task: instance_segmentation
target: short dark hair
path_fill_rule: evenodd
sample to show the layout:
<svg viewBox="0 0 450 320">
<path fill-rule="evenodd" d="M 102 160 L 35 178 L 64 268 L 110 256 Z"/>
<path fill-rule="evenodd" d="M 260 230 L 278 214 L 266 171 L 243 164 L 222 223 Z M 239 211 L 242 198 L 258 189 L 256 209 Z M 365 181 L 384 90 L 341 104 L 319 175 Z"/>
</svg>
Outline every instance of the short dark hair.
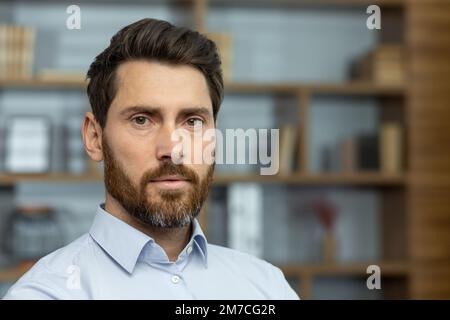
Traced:
<svg viewBox="0 0 450 320">
<path fill-rule="evenodd" d="M 123 28 L 112 37 L 109 46 L 97 56 L 89 68 L 87 75 L 88 82 L 87 92 L 94 116 L 103 129 L 106 125 L 107 113 L 117 91 L 115 76 L 117 68 L 120 64 L 129 61 L 145 59 L 158 61 L 172 64 L 189 65 L 201 71 L 206 79 L 212 103 L 214 119 L 215 120 L 223 98 L 223 80 L 221 66 L 221 60 L 215 43 L 200 33 L 184 27 L 177 27 L 166 21 L 147 18 L 133 23 Z"/>
</svg>

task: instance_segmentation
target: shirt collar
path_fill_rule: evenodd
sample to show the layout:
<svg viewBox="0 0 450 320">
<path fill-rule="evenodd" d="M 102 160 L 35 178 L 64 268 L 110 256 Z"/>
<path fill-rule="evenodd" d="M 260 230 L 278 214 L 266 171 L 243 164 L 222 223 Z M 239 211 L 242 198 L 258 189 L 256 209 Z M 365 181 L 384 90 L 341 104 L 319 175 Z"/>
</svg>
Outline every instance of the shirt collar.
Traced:
<svg viewBox="0 0 450 320">
<path fill-rule="evenodd" d="M 207 247 L 207 240 L 201 228 L 200 224 L 197 219 L 193 219 L 193 230 L 191 239 L 190 243 L 192 240 L 198 248 L 198 250 L 200 254 L 205 267 L 209 266 L 208 265 L 208 261 L 207 256 L 208 252 Z"/>
<path fill-rule="evenodd" d="M 132 273 L 140 255 L 145 246 L 149 243 L 151 244 L 155 243 L 155 240 L 104 210 L 103 204 L 98 207 L 92 226 L 89 233 L 96 242 L 118 263 L 128 272 Z M 207 241 L 197 219 L 193 219 L 193 231 L 189 243 L 194 242 L 199 252 L 205 267 L 207 267 Z M 150 245 L 149 248 L 155 247 Z"/>
</svg>

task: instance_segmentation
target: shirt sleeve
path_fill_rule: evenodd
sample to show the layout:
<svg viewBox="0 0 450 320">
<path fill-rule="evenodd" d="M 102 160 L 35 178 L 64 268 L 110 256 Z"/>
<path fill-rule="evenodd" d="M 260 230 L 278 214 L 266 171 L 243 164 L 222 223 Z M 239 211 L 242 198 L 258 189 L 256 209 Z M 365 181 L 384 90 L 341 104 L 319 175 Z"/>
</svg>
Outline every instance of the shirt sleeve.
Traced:
<svg viewBox="0 0 450 320">
<path fill-rule="evenodd" d="M 300 300 L 300 298 L 298 294 L 294 291 L 286 279 L 283 273 L 279 268 L 274 266 L 274 268 L 278 282 L 281 287 L 281 294 L 279 299 L 282 300 Z"/>
</svg>

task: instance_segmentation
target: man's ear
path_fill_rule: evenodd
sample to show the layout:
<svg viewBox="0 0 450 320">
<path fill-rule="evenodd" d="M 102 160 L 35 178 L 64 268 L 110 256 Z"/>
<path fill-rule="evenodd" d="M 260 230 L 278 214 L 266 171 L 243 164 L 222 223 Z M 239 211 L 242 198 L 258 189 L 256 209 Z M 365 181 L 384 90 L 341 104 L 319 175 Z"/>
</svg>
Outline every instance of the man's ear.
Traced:
<svg viewBox="0 0 450 320">
<path fill-rule="evenodd" d="M 103 160 L 102 135 L 102 129 L 96 120 L 92 112 L 86 112 L 81 132 L 85 149 L 89 156 L 93 161 L 99 162 Z"/>
</svg>

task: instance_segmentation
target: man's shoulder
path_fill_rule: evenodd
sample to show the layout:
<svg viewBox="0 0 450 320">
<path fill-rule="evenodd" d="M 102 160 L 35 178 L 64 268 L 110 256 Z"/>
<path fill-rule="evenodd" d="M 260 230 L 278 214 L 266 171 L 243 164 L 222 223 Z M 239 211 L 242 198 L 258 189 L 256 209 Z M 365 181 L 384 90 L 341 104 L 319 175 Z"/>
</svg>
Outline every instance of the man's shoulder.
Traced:
<svg viewBox="0 0 450 320">
<path fill-rule="evenodd" d="M 213 252 L 211 253 L 216 254 L 228 257 L 228 258 L 235 259 L 235 258 L 240 259 L 248 260 L 254 263 L 267 263 L 266 261 L 262 259 L 248 253 L 234 249 L 228 247 L 215 244 L 208 243 L 208 252 Z"/>
<path fill-rule="evenodd" d="M 61 248 L 56 250 L 40 259 L 30 270 L 29 272 L 36 271 L 45 271 L 53 273 L 65 273 L 67 268 L 71 265 L 79 264 L 79 261 L 84 259 L 91 254 L 92 245 L 93 243 L 92 239 L 88 233 L 81 236 L 67 245 Z"/>
<path fill-rule="evenodd" d="M 218 267 L 232 273 L 236 277 L 245 281 L 248 281 L 264 292 L 265 296 L 269 299 L 299 299 L 298 295 L 292 290 L 280 268 L 265 260 L 241 251 L 236 250 L 226 247 L 210 244 L 208 244 L 208 255 L 212 259 L 208 258 L 208 264 L 212 263 Z"/>
<path fill-rule="evenodd" d="M 241 270 L 246 270 L 247 273 L 254 274 L 254 272 L 268 274 L 277 274 L 282 273 L 280 269 L 269 262 L 263 259 L 247 253 L 227 247 L 222 246 L 213 244 L 208 244 L 208 251 L 210 255 L 214 258 L 220 259 L 221 261 L 229 264 L 233 264 Z"/>
<path fill-rule="evenodd" d="M 79 266 L 81 261 L 89 259 L 92 253 L 92 238 L 86 233 L 67 245 L 45 256 L 36 262 L 31 269 L 26 272 L 10 289 L 5 297 L 14 299 L 14 291 L 21 293 L 16 295 L 20 298 L 33 299 L 37 294 L 36 298 L 60 298 L 60 289 L 65 287 L 68 277 L 75 271 L 74 266 Z"/>
</svg>

